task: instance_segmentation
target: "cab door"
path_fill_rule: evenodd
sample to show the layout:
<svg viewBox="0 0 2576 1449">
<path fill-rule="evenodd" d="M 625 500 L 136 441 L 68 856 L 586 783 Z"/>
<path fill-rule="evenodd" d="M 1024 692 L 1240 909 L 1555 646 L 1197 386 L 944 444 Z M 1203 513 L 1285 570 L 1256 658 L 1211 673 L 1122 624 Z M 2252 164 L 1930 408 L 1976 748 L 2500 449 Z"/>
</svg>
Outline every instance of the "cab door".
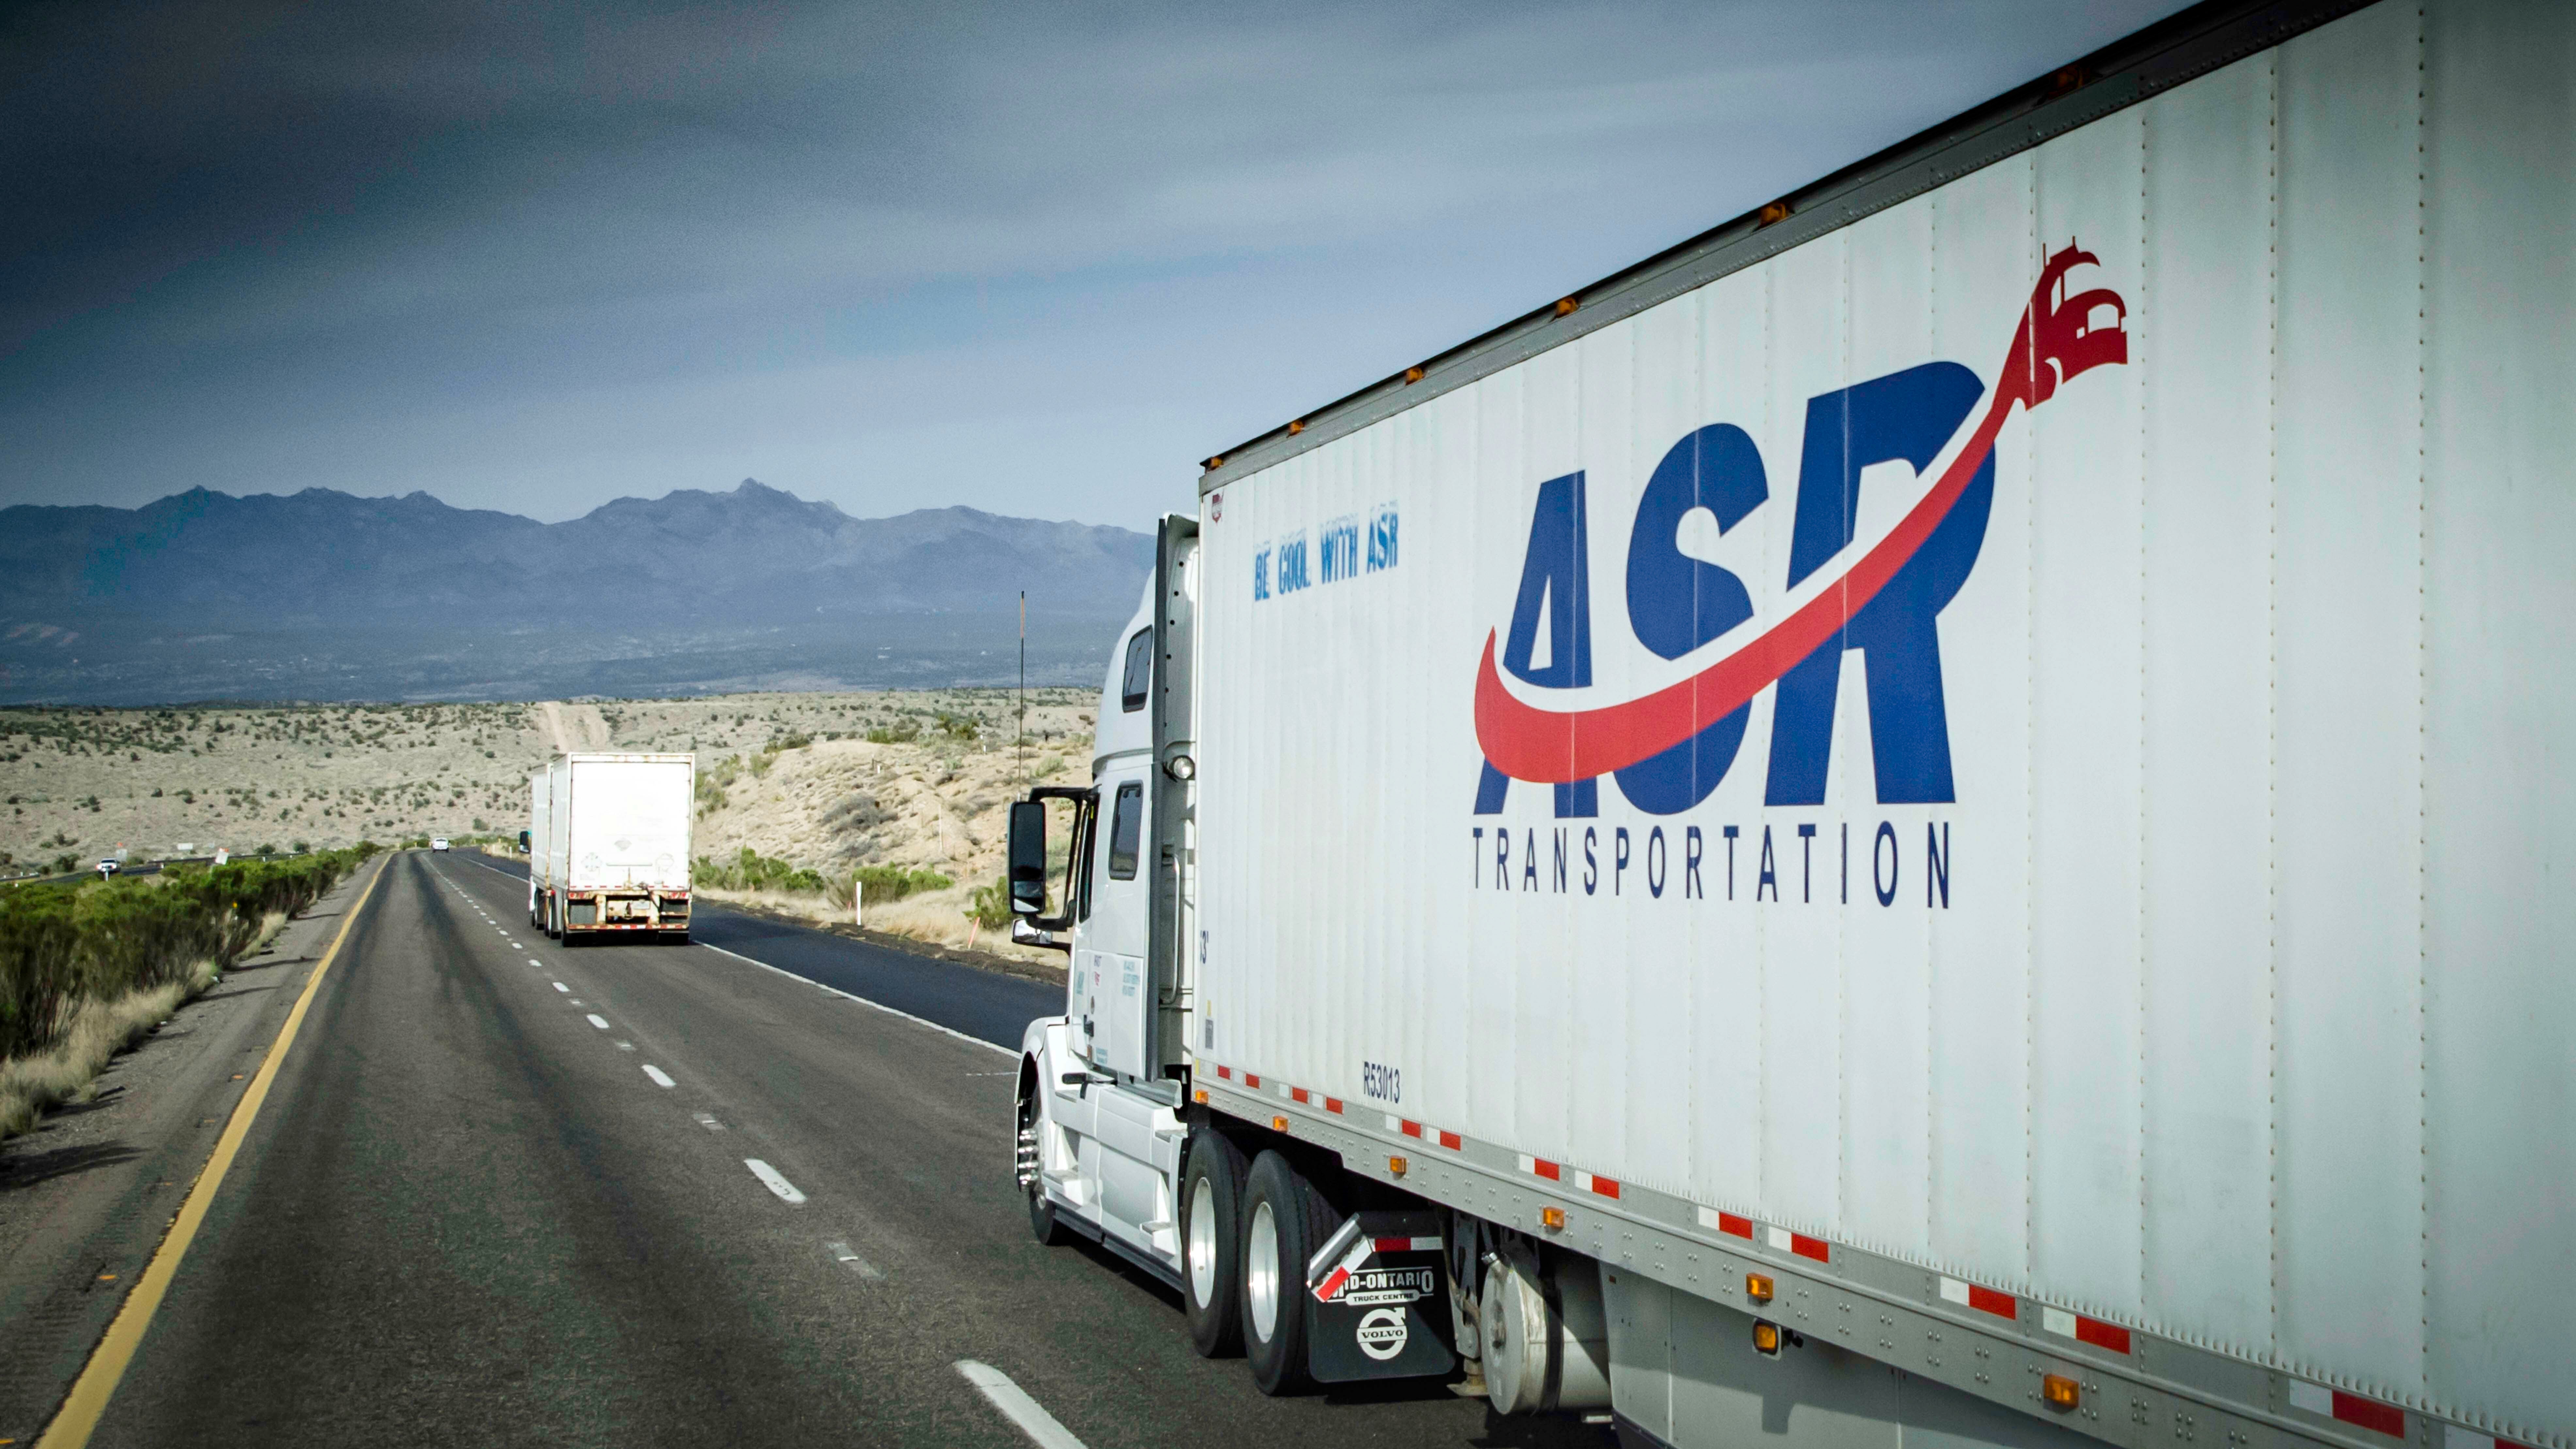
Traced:
<svg viewBox="0 0 2576 1449">
<path fill-rule="evenodd" d="M 1083 974 L 1083 1012 L 1088 1030 L 1088 1058 L 1096 1068 L 1133 1077 L 1153 1075 L 1148 1060 L 1155 997 L 1146 968 L 1150 913 L 1145 857 L 1151 835 L 1146 774 L 1151 760 L 1139 756 L 1113 765 L 1098 779 L 1100 821 L 1093 834 L 1092 914 L 1085 924 L 1075 969 Z"/>
</svg>

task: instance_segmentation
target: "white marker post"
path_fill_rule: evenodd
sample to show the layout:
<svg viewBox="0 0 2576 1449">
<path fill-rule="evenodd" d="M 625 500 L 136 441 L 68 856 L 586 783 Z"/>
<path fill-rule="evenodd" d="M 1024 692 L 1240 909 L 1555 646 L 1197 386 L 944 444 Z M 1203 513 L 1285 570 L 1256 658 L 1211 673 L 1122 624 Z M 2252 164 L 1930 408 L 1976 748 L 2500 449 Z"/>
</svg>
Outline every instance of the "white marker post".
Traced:
<svg viewBox="0 0 2576 1449">
<path fill-rule="evenodd" d="M 863 880 L 854 879 L 853 890 L 853 920 L 854 928 L 863 927 L 864 923 L 863 901 L 864 885 Z"/>
</svg>

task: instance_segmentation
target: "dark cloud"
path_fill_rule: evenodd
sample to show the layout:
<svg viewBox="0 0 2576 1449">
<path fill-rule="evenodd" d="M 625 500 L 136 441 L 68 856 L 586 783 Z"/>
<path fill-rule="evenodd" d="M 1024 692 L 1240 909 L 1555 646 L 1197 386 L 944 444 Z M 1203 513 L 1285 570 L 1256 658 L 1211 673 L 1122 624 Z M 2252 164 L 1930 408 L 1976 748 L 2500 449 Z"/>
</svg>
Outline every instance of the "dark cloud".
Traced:
<svg viewBox="0 0 2576 1449">
<path fill-rule="evenodd" d="M 180 488 L 408 490 L 561 518 L 616 494 L 722 484 L 747 473 L 866 512 L 959 498 L 1000 510 L 1129 522 L 1187 501 L 1192 459 L 1775 194 L 2175 8 L 2171 0 L 2068 6 L 2031 0 L 1851 0 L 1803 5 L 1050 6 L 64 5 L 17 8 L 0 26 L 0 468 L 0 501 L 138 501 Z"/>
</svg>

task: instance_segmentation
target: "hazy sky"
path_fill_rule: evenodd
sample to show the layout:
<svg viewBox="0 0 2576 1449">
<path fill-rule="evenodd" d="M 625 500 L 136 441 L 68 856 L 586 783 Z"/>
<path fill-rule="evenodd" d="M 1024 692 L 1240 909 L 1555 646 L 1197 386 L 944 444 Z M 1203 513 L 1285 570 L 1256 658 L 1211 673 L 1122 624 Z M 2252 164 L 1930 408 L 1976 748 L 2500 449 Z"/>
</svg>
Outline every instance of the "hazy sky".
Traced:
<svg viewBox="0 0 2576 1449">
<path fill-rule="evenodd" d="M 2179 8 L 2175 0 L 1890 0 L 1679 5 L 605 5 L 183 5 L 72 0 L 0 11 L 0 503 L 139 503 L 175 490 L 410 492 L 560 520 L 612 498 L 759 479 L 866 517 L 958 501 L 1005 513 L 1133 525 L 1191 502 L 1195 460 L 1549 300 Z"/>
</svg>

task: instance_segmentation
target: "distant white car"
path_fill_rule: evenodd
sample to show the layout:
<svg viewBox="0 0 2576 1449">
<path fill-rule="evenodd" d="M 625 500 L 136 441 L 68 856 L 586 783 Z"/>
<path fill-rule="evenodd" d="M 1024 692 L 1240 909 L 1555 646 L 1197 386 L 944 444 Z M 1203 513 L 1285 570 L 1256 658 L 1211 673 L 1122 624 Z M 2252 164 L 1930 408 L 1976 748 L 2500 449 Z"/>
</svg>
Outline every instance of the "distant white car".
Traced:
<svg viewBox="0 0 2576 1449">
<path fill-rule="evenodd" d="M 449 851 L 449 841 L 442 837 L 436 837 L 431 840 L 431 850 L 436 851 Z"/>
<path fill-rule="evenodd" d="M 113 857 L 100 859 L 96 868 L 103 877 L 115 874 L 121 870 L 121 862 Z"/>
</svg>

